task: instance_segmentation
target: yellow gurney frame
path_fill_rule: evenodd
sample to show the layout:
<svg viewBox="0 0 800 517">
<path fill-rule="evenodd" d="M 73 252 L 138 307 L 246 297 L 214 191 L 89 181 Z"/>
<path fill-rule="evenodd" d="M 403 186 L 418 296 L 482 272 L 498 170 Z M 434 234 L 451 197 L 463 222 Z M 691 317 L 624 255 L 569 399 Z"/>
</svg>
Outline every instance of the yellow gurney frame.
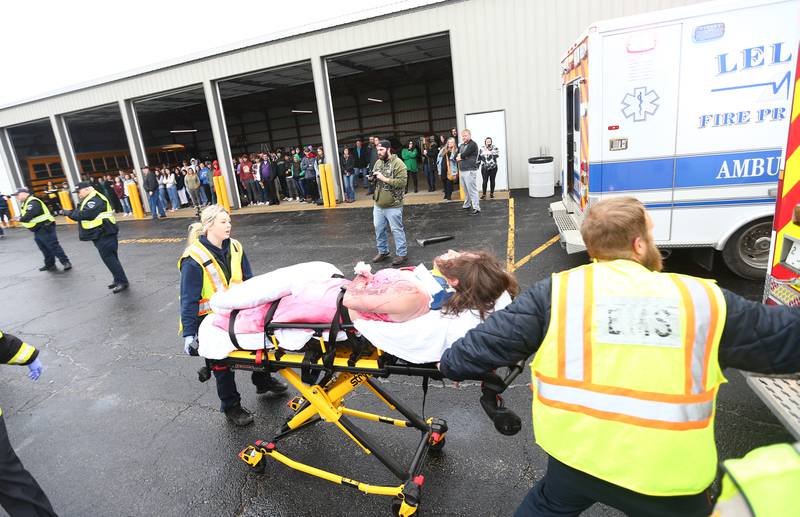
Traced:
<svg viewBox="0 0 800 517">
<path fill-rule="evenodd" d="M 375 378 L 398 374 L 442 379 L 435 365 L 416 365 L 402 363 L 367 344 L 348 323 L 332 329 L 330 325 L 300 324 L 279 324 L 268 324 L 270 331 L 279 328 L 310 328 L 315 330 L 315 341 L 319 341 L 319 347 L 313 347 L 316 353 L 302 352 L 286 352 L 277 348 L 254 351 L 235 350 L 225 359 L 214 363 L 235 369 L 277 372 L 301 394 L 288 404 L 294 413 L 271 440 L 259 440 L 245 447 L 239 454 L 240 459 L 255 470 L 262 470 L 267 457 L 278 461 L 293 469 L 366 493 L 393 497 L 392 510 L 395 515 L 410 516 L 416 512 L 424 479 L 421 471 L 428 453 L 439 453 L 444 448 L 447 425 L 444 420 L 433 418 L 424 419 L 395 398 L 375 382 Z M 352 479 L 299 462 L 279 452 L 276 445 L 278 441 L 320 421 L 333 424 L 367 453 L 375 456 L 401 483 L 397 485 L 374 485 Z M 410 465 L 406 469 L 381 449 L 379 445 L 353 422 L 353 417 L 400 427 L 414 428 L 421 432 L 421 438 Z M 382 402 L 405 418 L 401 419 L 383 416 L 345 407 L 344 400 L 347 394 L 363 384 Z M 322 330 L 341 330 L 348 332 L 348 342 L 356 347 L 331 346 L 322 339 Z M 320 381 L 312 385 L 305 384 L 296 369 L 324 374 Z"/>
</svg>

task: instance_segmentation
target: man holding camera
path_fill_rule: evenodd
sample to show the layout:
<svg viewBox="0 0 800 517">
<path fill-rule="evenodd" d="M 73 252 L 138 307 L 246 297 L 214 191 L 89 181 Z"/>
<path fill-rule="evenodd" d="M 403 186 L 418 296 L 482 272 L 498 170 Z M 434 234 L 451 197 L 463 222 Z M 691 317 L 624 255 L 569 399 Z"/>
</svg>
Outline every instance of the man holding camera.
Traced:
<svg viewBox="0 0 800 517">
<path fill-rule="evenodd" d="M 391 143 L 387 140 L 378 140 L 377 145 L 378 158 L 369 178 L 370 183 L 374 188 L 373 198 L 375 202 L 373 210 L 373 221 L 375 229 L 378 253 L 372 260 L 373 264 L 386 260 L 389 256 L 387 224 L 394 238 L 396 250 L 396 257 L 391 261 L 392 266 L 399 266 L 407 262 L 407 249 L 403 223 L 403 202 L 407 178 L 407 170 L 405 165 L 399 157 L 391 152 Z"/>
</svg>

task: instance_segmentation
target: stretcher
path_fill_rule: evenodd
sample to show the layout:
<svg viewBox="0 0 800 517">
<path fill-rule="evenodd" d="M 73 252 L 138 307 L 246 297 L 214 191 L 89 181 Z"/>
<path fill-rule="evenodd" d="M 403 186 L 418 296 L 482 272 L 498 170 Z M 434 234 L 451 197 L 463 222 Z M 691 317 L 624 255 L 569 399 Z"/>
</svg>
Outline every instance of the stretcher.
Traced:
<svg viewBox="0 0 800 517">
<path fill-rule="evenodd" d="M 257 351 L 236 349 L 224 360 L 210 361 L 199 372 L 201 382 L 210 378 L 210 369 L 227 368 L 280 374 L 299 394 L 288 403 L 292 412 L 286 422 L 272 438 L 254 441 L 242 450 L 237 457 L 258 473 L 264 470 L 267 457 L 296 470 L 365 493 L 392 497 L 393 515 L 408 516 L 416 514 L 425 477 L 421 472 L 428 455 L 439 455 L 444 448 L 448 426 L 443 419 L 421 416 L 389 393 L 375 379 L 396 375 L 423 377 L 423 391 L 427 390 L 428 380 L 443 379 L 435 364 L 413 364 L 398 359 L 376 348 L 357 332 L 342 305 L 339 295 L 337 314 L 331 323 L 275 323 L 271 321 L 279 300 L 273 303 L 265 318 L 265 347 Z M 397 484 L 372 484 L 353 479 L 294 460 L 277 447 L 279 442 L 318 423 L 325 423 L 336 427 L 367 454 L 375 457 L 398 480 Z M 410 464 L 404 466 L 384 450 L 376 439 L 356 425 L 355 419 L 416 430 L 421 435 Z M 505 380 L 493 374 L 484 384 L 481 406 L 495 421 L 495 427 L 504 434 L 515 434 L 520 428 L 519 418 L 504 406 L 499 394 L 521 370 L 521 365 L 511 370 Z M 346 395 L 359 388 L 366 389 L 402 418 L 379 415 L 348 407 L 345 403 Z M 314 334 L 302 351 L 283 351 L 278 345 L 274 332 L 280 329 L 311 329 Z M 230 320 L 229 335 L 234 345 L 239 346 L 233 331 L 236 314 L 233 310 Z M 337 336 L 341 332 L 346 334 L 346 341 L 325 340 L 324 336 Z"/>
</svg>

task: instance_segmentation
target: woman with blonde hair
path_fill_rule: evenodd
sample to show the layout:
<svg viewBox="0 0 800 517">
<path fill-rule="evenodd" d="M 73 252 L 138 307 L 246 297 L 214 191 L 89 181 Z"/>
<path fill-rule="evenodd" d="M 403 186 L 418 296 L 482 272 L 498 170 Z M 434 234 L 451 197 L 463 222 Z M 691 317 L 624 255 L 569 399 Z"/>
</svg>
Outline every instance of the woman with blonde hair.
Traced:
<svg viewBox="0 0 800 517">
<path fill-rule="evenodd" d="M 212 205 L 202 211 L 199 222 L 190 224 L 187 241 L 187 246 L 178 263 L 181 276 L 180 291 L 180 319 L 185 352 L 189 355 L 197 355 L 196 342 L 200 321 L 211 312 L 209 301 L 215 292 L 228 290 L 229 285 L 239 283 L 252 277 L 252 271 L 242 246 L 237 240 L 231 238 L 231 218 L 221 205 Z M 221 410 L 234 425 L 245 426 L 253 422 L 253 415 L 241 405 L 241 398 L 236 387 L 234 372 L 228 368 L 214 368 L 213 371 L 221 404 Z M 252 380 L 258 394 L 284 392 L 288 388 L 265 372 L 252 372 Z"/>
<path fill-rule="evenodd" d="M 441 175 L 444 188 L 444 200 L 450 201 L 452 195 L 454 182 L 458 182 L 459 175 L 458 170 L 458 164 L 456 160 L 458 149 L 455 138 L 450 137 L 442 147 L 439 153 L 439 168 Z"/>
</svg>

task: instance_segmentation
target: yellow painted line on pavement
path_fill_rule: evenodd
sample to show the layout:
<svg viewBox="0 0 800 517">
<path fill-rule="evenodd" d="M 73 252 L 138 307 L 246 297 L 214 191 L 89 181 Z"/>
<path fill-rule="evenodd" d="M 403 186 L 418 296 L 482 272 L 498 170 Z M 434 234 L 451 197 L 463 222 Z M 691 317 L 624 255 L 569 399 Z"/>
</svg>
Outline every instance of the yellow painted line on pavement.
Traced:
<svg viewBox="0 0 800 517">
<path fill-rule="evenodd" d="M 525 257 L 520 260 L 513 265 L 515 270 L 521 267 L 538 255 L 554 244 L 559 241 L 560 237 L 559 235 L 555 235 L 555 236 L 537 248 Z"/>
<path fill-rule="evenodd" d="M 183 237 L 171 237 L 167 238 L 151 238 L 129 239 L 125 239 L 119 240 L 119 244 L 152 244 L 171 243 L 175 243 L 184 241 L 186 239 Z"/>
<path fill-rule="evenodd" d="M 507 270 L 512 273 L 515 269 L 514 265 L 515 259 L 515 232 L 514 209 L 514 199 L 509 196 L 508 203 L 508 223 L 507 256 Z"/>
<path fill-rule="evenodd" d="M 555 243 L 559 241 L 559 235 L 556 235 L 530 253 L 519 261 L 515 261 L 515 210 L 514 199 L 509 196 L 508 203 L 508 223 L 507 256 L 507 270 L 512 273 L 517 269 L 521 267 Z"/>
</svg>

